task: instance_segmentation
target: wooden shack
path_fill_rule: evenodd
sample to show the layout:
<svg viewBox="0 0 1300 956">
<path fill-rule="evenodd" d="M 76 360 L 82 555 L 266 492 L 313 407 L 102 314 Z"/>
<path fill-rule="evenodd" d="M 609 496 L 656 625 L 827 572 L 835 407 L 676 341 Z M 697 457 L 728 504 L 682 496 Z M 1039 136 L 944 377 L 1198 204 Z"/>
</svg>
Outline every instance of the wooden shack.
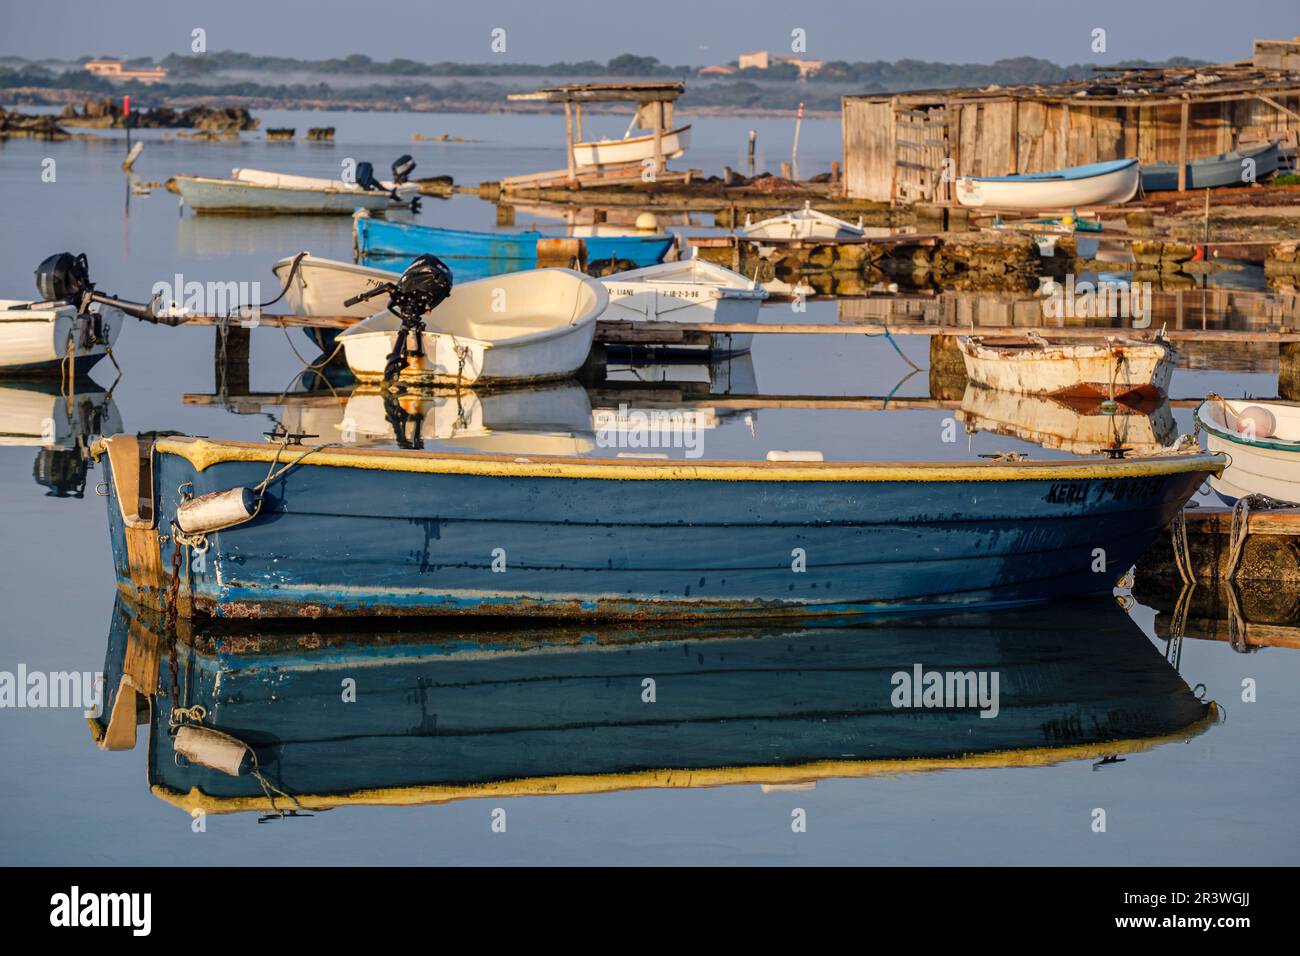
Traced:
<svg viewBox="0 0 1300 956">
<path fill-rule="evenodd" d="M 1062 83 L 844 96 L 842 102 L 844 188 L 848 198 L 902 203 L 952 203 L 954 178 L 967 175 L 992 176 L 1037 172 L 1128 157 L 1146 164 L 1165 162 L 1182 164 L 1274 138 L 1294 148 L 1300 129 L 1300 67 L 1293 64 L 1290 41 L 1259 41 L 1254 59 L 1202 67 L 1125 69 L 1100 67 L 1092 78 Z"/>
</svg>

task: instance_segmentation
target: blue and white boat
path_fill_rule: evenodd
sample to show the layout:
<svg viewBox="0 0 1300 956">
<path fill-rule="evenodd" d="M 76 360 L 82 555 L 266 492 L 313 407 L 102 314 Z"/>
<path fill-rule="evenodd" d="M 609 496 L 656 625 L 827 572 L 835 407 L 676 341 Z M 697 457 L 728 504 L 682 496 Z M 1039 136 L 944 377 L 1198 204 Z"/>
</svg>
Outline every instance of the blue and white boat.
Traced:
<svg viewBox="0 0 1300 956">
<path fill-rule="evenodd" d="M 94 446 L 109 461 L 109 521 L 118 586 L 126 596 L 159 607 L 174 585 L 178 614 L 235 617 L 440 614 L 623 619 L 847 614 L 1012 604 L 1109 590 L 1209 475 L 1221 472 L 1225 458 L 1196 451 L 1124 460 L 1002 461 L 907 463 L 798 460 L 728 461 L 508 456 L 220 441 L 192 437 L 116 435 Z M 170 571 L 177 546 L 203 554 L 201 561 L 182 554 L 176 581 Z"/>
<path fill-rule="evenodd" d="M 584 244 L 588 263 L 614 259 L 633 262 L 637 268 L 661 262 L 675 241 L 673 236 L 665 234 L 597 235 L 577 238 L 563 235 L 548 235 L 537 231 L 517 232 L 485 232 L 440 228 L 386 220 L 359 213 L 354 218 L 354 247 L 359 258 L 377 260 L 375 264 L 400 272 L 415 256 L 428 253 L 447 260 L 458 280 L 465 278 L 462 262 L 469 260 L 475 277 L 534 268 L 538 265 L 538 245 L 540 241 L 553 240 Z"/>
<path fill-rule="evenodd" d="M 1136 158 L 1110 161 L 1042 172 L 988 177 L 960 177 L 956 183 L 957 199 L 963 206 L 1015 211 L 1073 210 L 1093 206 L 1119 204 L 1129 201 L 1136 194 L 1139 183 L 1139 166 Z"/>
<path fill-rule="evenodd" d="M 154 797 L 188 811 L 280 813 L 353 805 L 404 806 L 468 799 L 728 785 L 812 786 L 821 779 L 999 767 L 1028 768 L 1142 752 L 1208 731 L 1218 718 L 1215 704 L 1200 699 L 1122 609 L 1107 598 L 1020 610 L 945 615 L 924 621 L 851 626 L 842 621 L 769 625 L 551 626 L 450 632 L 413 621 L 392 627 L 322 622 L 268 627 L 255 621 L 178 624 L 176 697 L 172 692 L 168 636 L 158 615 L 120 600 L 114 610 L 104 665 L 104 707 L 88 723 L 98 747 L 109 752 L 137 746 L 137 713 L 147 713 L 147 782 Z M 935 673 L 961 676 L 962 699 L 923 700 L 920 683 Z M 642 695 L 646 676 L 657 682 L 657 703 L 647 708 Z M 364 688 L 353 702 L 339 692 L 349 676 Z"/>
<path fill-rule="evenodd" d="M 1244 185 L 1264 180 L 1278 170 L 1278 143 L 1268 142 L 1257 146 L 1225 153 L 1189 162 L 1186 166 L 1185 185 L 1187 189 L 1197 189 Z M 1178 190 L 1178 163 L 1160 163 L 1143 167 L 1141 177 L 1142 187 L 1145 192 Z"/>
</svg>

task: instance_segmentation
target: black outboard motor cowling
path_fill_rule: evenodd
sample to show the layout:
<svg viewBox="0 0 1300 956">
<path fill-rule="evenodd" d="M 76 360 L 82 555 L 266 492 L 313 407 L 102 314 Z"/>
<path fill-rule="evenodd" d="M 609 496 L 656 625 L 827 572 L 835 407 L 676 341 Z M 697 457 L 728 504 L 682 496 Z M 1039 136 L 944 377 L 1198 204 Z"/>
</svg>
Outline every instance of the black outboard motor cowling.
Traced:
<svg viewBox="0 0 1300 956">
<path fill-rule="evenodd" d="M 385 191 L 382 185 L 375 178 L 372 164 L 366 161 L 358 162 L 355 172 L 355 183 L 362 188 L 368 191 Z"/>
<path fill-rule="evenodd" d="M 395 185 L 400 185 L 406 182 L 417 165 L 409 154 L 403 154 L 393 162 L 391 167 L 393 175 L 393 180 Z"/>
<path fill-rule="evenodd" d="M 74 256 L 66 251 L 49 256 L 39 265 L 35 274 L 38 292 L 46 301 L 66 301 L 81 306 L 81 300 L 86 293 L 94 290 L 89 278 L 88 261 L 84 253 Z"/>
</svg>

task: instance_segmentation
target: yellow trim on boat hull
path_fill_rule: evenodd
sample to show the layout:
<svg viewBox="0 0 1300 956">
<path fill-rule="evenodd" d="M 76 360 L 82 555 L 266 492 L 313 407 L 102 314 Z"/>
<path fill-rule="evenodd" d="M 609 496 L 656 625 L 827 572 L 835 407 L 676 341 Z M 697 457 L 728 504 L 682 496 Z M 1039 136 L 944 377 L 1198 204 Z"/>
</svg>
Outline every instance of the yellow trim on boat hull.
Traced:
<svg viewBox="0 0 1300 956">
<path fill-rule="evenodd" d="M 314 451 L 301 461 L 305 465 L 414 473 L 509 477 L 531 477 L 621 480 L 809 481 L 831 482 L 1073 480 L 1144 477 L 1205 471 L 1220 474 L 1227 463 L 1222 454 L 1199 453 L 1116 460 L 1020 462 L 829 462 L 659 462 L 633 459 L 521 458 L 429 452 L 331 448 Z M 156 451 L 186 459 L 198 472 L 225 462 L 289 462 L 309 449 L 265 443 L 221 442 L 206 439 L 169 437 L 156 441 Z"/>
<path fill-rule="evenodd" d="M 1149 738 L 1049 748 L 1029 748 L 948 758 L 820 761 L 791 767 L 738 767 L 695 770 L 667 769 L 592 775 L 560 775 L 463 786 L 448 785 L 380 788 L 325 795 L 293 794 L 293 799 L 279 798 L 274 807 L 266 796 L 215 797 L 194 788 L 185 793 L 155 784 L 150 791 L 161 800 L 188 812 L 201 808 L 205 813 L 228 813 L 295 809 L 295 802 L 303 808 L 320 810 L 349 805 L 410 806 L 467 799 L 593 794 L 642 789 L 684 789 L 749 784 L 784 785 L 813 782 L 828 778 L 853 778 L 927 771 L 1048 766 L 1073 760 L 1096 759 L 1112 755 L 1140 753 L 1166 743 L 1189 740 L 1207 731 L 1220 718 L 1216 703 L 1210 701 L 1207 715 L 1182 730 Z"/>
</svg>

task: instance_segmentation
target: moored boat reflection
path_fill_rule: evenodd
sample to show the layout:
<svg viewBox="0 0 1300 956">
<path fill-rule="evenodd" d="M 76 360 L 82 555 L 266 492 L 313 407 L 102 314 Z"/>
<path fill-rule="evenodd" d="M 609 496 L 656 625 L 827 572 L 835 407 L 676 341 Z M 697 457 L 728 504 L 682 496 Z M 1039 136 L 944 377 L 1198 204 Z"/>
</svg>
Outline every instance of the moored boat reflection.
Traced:
<svg viewBox="0 0 1300 956">
<path fill-rule="evenodd" d="M 820 779 L 925 770 L 1044 765 L 1134 753 L 1202 732 L 1214 722 L 1216 706 L 1197 697 L 1121 608 L 1110 600 L 859 625 L 841 621 L 739 628 L 724 625 L 452 629 L 418 621 L 360 624 L 179 623 L 176 642 L 168 644 L 159 616 L 120 600 L 114 610 L 105 663 L 105 707 L 89 724 L 101 749 L 133 748 L 137 723 L 148 726 L 148 783 L 157 797 L 187 810 L 289 812 L 352 804 L 409 805 L 475 797 L 587 793 L 642 788 L 811 783 Z"/>
</svg>

